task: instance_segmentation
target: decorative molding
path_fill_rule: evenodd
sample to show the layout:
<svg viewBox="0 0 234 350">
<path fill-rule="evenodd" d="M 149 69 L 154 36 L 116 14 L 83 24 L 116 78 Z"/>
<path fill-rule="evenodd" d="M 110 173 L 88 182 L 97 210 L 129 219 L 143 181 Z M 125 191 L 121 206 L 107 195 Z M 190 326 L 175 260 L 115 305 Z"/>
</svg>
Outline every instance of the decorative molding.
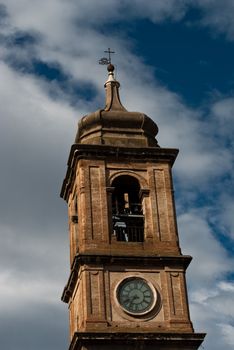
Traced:
<svg viewBox="0 0 234 350">
<path fill-rule="evenodd" d="M 87 344 L 91 345 L 91 344 L 95 345 L 95 349 L 101 350 L 103 345 L 109 344 L 110 350 L 113 344 L 118 344 L 122 350 L 123 348 L 123 344 L 128 344 L 128 349 L 131 350 L 146 349 L 150 350 L 163 347 L 167 344 L 167 348 L 174 349 L 196 349 L 200 346 L 203 341 L 206 334 L 204 333 L 176 333 L 162 332 L 154 333 L 146 332 L 142 332 L 141 333 L 139 329 L 137 333 L 131 332 L 126 333 L 120 332 L 113 332 L 106 333 L 96 332 L 76 332 L 73 337 L 70 345 L 69 350 L 75 350 L 80 349 Z"/>
<path fill-rule="evenodd" d="M 138 161 L 140 160 L 145 162 L 149 161 L 158 162 L 163 162 L 170 163 L 172 167 L 178 153 L 178 149 L 171 148 L 149 147 L 142 148 L 142 147 L 137 148 L 127 147 L 120 147 L 103 145 L 81 144 L 73 144 L 71 148 L 70 153 L 68 160 L 68 166 L 66 174 L 61 190 L 60 195 L 64 200 L 68 201 L 68 198 L 71 192 L 72 185 L 74 181 L 75 176 L 75 172 L 74 170 L 77 164 L 80 159 L 93 159 L 98 160 L 107 158 L 117 160 L 128 159 L 132 161 Z"/>
<path fill-rule="evenodd" d="M 111 264 L 113 266 L 126 266 L 133 267 L 138 266 L 145 267 L 151 265 L 157 268 L 161 268 L 166 266 L 173 269 L 175 265 L 179 267 L 185 271 L 193 258 L 190 256 L 144 256 L 146 257 L 138 256 L 125 256 L 97 255 L 85 255 L 79 254 L 75 256 L 72 265 L 72 270 L 68 280 L 67 284 L 64 289 L 61 299 L 66 303 L 68 303 L 73 293 L 78 276 L 78 272 L 81 266 L 88 264 L 98 264 L 98 266 L 107 265 Z"/>
</svg>

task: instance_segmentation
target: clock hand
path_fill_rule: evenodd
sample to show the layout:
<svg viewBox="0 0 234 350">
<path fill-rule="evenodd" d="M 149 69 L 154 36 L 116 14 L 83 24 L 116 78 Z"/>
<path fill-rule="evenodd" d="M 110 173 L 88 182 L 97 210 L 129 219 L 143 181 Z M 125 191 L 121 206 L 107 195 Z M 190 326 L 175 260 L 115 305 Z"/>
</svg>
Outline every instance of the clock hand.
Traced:
<svg viewBox="0 0 234 350">
<path fill-rule="evenodd" d="M 136 298 L 137 299 L 139 298 L 137 297 L 139 296 L 135 295 L 134 296 L 130 298 L 130 306 Z"/>
<path fill-rule="evenodd" d="M 133 301 L 134 300 L 138 298 L 138 296 L 136 295 L 131 296 L 133 297 L 129 297 L 123 300 L 123 302 Z"/>
<path fill-rule="evenodd" d="M 126 298 L 128 299 L 124 299 L 123 302 L 125 303 L 131 300 L 130 298 Z"/>
</svg>

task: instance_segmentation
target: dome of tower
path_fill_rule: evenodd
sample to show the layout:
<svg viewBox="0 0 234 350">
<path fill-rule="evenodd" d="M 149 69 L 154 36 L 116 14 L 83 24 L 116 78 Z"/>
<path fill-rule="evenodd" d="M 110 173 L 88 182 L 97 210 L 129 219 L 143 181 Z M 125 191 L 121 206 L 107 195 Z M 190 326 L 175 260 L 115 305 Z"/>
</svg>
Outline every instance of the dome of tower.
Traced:
<svg viewBox="0 0 234 350">
<path fill-rule="evenodd" d="M 95 144 L 110 145 L 122 147 L 158 147 L 157 141 L 155 138 L 158 132 L 158 128 L 155 122 L 145 114 L 138 112 L 131 112 L 127 111 L 120 101 L 119 90 L 120 85 L 114 76 L 114 66 L 110 63 L 107 68 L 108 72 L 108 78 L 105 84 L 106 96 L 106 105 L 104 109 L 100 109 L 90 114 L 84 116 L 78 123 L 78 131 L 76 136 L 75 143 L 88 144 Z"/>
</svg>

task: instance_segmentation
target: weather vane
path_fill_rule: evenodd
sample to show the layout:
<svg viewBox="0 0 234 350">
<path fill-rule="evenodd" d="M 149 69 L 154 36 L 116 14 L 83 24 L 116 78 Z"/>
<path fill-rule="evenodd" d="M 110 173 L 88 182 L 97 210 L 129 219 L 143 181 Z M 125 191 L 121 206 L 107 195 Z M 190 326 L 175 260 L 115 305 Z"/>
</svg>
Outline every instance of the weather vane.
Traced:
<svg viewBox="0 0 234 350">
<path fill-rule="evenodd" d="M 108 53 L 108 58 L 106 57 L 104 57 L 99 60 L 99 64 L 104 65 L 112 64 L 111 63 L 111 54 L 115 53 L 113 50 L 112 52 L 110 48 L 107 48 L 109 49 L 103 52 Z"/>
</svg>

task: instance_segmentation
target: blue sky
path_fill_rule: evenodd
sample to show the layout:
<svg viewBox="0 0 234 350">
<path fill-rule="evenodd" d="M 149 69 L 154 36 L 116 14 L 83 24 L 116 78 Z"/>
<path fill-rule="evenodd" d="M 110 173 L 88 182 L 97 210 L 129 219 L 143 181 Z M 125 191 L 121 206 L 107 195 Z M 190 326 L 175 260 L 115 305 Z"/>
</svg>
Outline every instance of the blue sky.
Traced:
<svg viewBox="0 0 234 350">
<path fill-rule="evenodd" d="M 84 115 L 104 106 L 105 97 L 103 85 L 106 79 L 106 68 L 98 64 L 98 60 L 105 55 L 103 51 L 109 47 L 114 50 L 113 61 L 116 65 L 117 77 L 121 84 L 121 99 L 126 109 L 144 112 L 156 121 L 159 128 L 158 140 L 161 147 L 177 147 L 181 151 L 174 167 L 174 179 L 180 241 L 183 253 L 193 255 L 193 260 L 187 272 L 191 315 L 196 331 L 208 332 L 203 349 L 234 349 L 234 302 L 233 248 L 234 232 L 233 165 L 234 57 L 234 4 L 232 0 L 147 0 L 98 1 L 92 0 L 50 0 L 32 1 L 2 0 L 0 4 L 0 73 L 1 117 L 0 140 L 1 173 L 0 190 L 1 195 L 0 226 L 1 237 L 0 256 L 0 309 L 0 334 L 2 347 L 7 350 L 16 349 L 27 349 L 61 350 L 68 347 L 68 307 L 59 300 L 69 272 L 69 261 L 66 204 L 58 197 L 65 172 L 69 149 L 74 140 L 78 120 Z"/>
<path fill-rule="evenodd" d="M 131 38 L 137 36 L 138 40 L 134 49 L 134 53 L 143 57 L 144 62 L 149 65 L 155 67 L 155 78 L 160 80 L 162 84 L 166 85 L 170 90 L 180 94 L 183 98 L 185 103 L 195 107 L 199 104 L 210 102 L 211 92 L 217 89 L 219 93 L 228 94 L 233 90 L 233 81 L 234 75 L 232 71 L 234 55 L 234 51 L 232 43 L 224 40 L 223 36 L 216 37 L 215 40 L 211 37 L 209 29 L 199 28 L 189 23 L 189 16 L 179 23 L 154 24 L 148 20 L 141 20 L 134 27 L 134 31 L 129 33 Z M 147 31 L 147 40 L 143 39 Z M 171 58 L 173 54 L 173 61 Z"/>
</svg>

